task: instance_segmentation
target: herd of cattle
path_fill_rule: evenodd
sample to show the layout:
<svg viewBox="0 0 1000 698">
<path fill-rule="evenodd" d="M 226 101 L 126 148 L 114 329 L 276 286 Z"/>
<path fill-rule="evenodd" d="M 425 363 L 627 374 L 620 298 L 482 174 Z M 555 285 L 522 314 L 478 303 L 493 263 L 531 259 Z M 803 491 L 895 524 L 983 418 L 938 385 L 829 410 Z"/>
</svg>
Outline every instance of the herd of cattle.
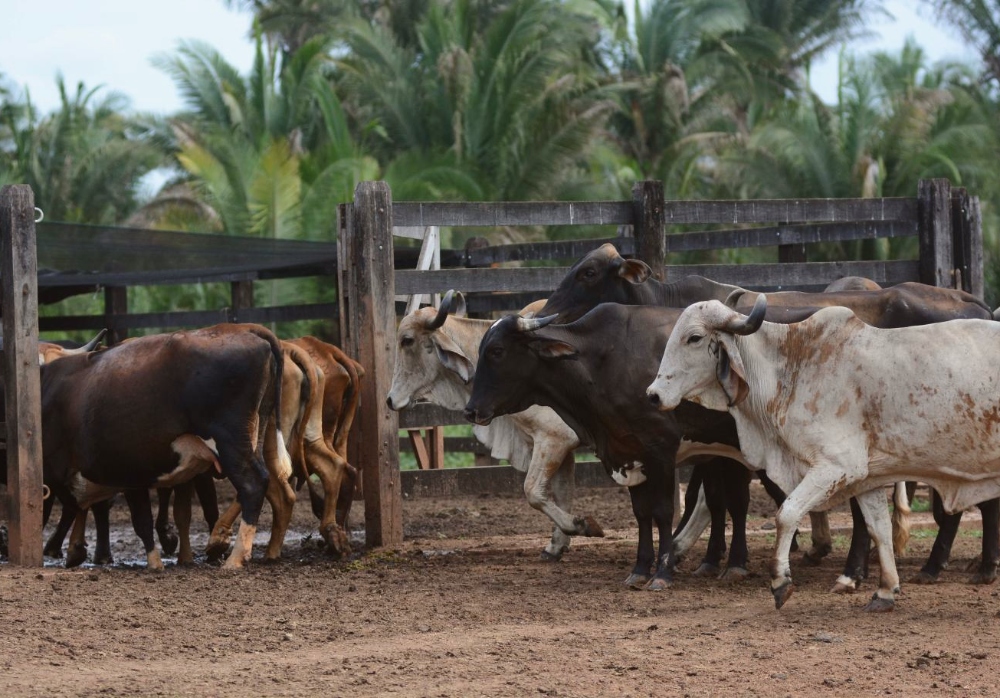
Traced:
<svg viewBox="0 0 1000 698">
<path fill-rule="evenodd" d="M 803 560 L 814 563 L 833 549 L 825 509 L 849 498 L 854 522 L 851 550 L 834 590 L 853 591 L 866 576 L 869 547 L 875 540 L 881 580 L 867 610 L 891 611 L 900 586 L 893 555 L 908 537 L 906 480 L 932 485 L 938 537 L 917 582 L 934 581 L 946 564 L 963 509 L 978 503 L 983 515 L 983 552 L 973 583 L 994 582 L 1000 554 L 1000 326 L 987 306 L 966 292 L 909 283 L 885 289 L 863 279 L 842 279 L 822 293 L 758 293 L 692 276 L 661 284 L 642 261 L 625 259 L 609 243 L 580 259 L 549 298 L 495 322 L 465 318 L 463 296 L 449 291 L 439 309 L 421 308 L 399 322 L 394 376 L 386 402 L 395 411 L 424 400 L 465 414 L 491 452 L 524 472 L 527 501 L 554 521 L 553 533 L 542 557 L 559 560 L 574 535 L 602 536 L 602 527 L 590 516 L 570 514 L 574 449 L 592 446 L 613 480 L 628 488 L 638 528 L 637 556 L 626 585 L 655 590 L 669 587 L 677 563 L 710 524 L 708 550 L 696 574 L 735 579 L 747 576 L 746 522 L 751 477 L 755 472 L 779 507 L 770 586 L 779 609 L 793 592 L 789 561 L 798 522 L 809 512 L 814 542 Z M 40 344 L 45 483 L 64 508 L 45 553 L 57 556 L 72 525 L 67 566 L 86 559 L 84 532 L 88 508 L 98 524 L 95 562 L 108 562 L 108 501 L 122 491 L 151 568 L 162 566 L 154 541 L 150 488 L 157 488 L 161 500 L 155 528 L 166 553 L 180 545 L 179 562 L 190 562 L 191 497 L 197 492 L 211 532 L 208 557 L 219 558 L 229 549 L 231 528 L 242 512 L 237 540 L 224 564 L 239 567 L 248 560 L 264 498 L 274 511 L 266 558 L 279 557 L 297 487 L 307 483 L 322 537 L 334 554 L 350 549 L 344 530 L 357 472 L 345 459 L 347 438 L 357 406 L 362 367 L 335 347 L 311 337 L 283 341 L 258 325 L 221 325 L 205 329 L 139 338 L 105 350 Z M 686 460 L 694 466 L 678 531 L 672 531 L 675 467 Z M 220 518 L 215 497 L 215 477 L 227 477 L 236 489 L 236 502 Z M 166 511 L 172 489 L 178 536 L 170 535 Z M 728 560 L 724 566 L 726 512 L 734 522 Z M 892 516 L 883 489 L 895 485 Z"/>
</svg>

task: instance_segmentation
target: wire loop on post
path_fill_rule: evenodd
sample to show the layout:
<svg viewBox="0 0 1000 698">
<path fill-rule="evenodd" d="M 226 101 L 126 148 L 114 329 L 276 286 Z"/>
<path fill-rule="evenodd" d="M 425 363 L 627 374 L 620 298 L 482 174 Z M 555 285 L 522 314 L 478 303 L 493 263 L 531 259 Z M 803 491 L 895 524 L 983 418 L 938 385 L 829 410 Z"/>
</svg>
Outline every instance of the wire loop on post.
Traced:
<svg viewBox="0 0 1000 698">
<path fill-rule="evenodd" d="M 44 218 L 44 213 L 41 208 L 35 207 L 35 211 L 37 216 L 34 221 L 36 224 L 41 222 Z"/>
</svg>

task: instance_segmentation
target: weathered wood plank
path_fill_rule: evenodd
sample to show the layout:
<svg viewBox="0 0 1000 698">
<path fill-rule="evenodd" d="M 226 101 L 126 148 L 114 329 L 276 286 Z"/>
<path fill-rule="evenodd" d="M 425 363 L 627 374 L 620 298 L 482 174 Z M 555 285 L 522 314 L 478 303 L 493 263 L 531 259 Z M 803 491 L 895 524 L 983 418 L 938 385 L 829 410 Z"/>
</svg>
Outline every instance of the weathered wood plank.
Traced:
<svg viewBox="0 0 1000 698">
<path fill-rule="evenodd" d="M 418 403 L 407 408 L 399 413 L 399 427 L 405 429 L 421 429 L 435 426 L 454 425 L 458 424 L 469 425 L 468 421 L 464 419 L 462 412 L 458 410 L 450 410 L 427 403 Z"/>
<path fill-rule="evenodd" d="M 912 221 L 916 219 L 916 201 L 911 198 L 885 198 L 881 199 L 835 199 L 667 201 L 665 205 L 665 220 L 668 225 L 683 224 L 725 224 L 738 225 L 756 223 L 781 223 L 879 221 Z"/>
<path fill-rule="evenodd" d="M 954 268 L 950 182 L 946 179 L 920 180 L 918 187 L 918 195 L 920 254 L 920 281 L 926 284 L 949 288 L 954 288 Z"/>
<path fill-rule="evenodd" d="M 448 269 L 436 271 L 419 271 L 404 270 L 396 271 L 396 291 L 401 295 L 409 295 L 419 293 L 440 293 L 452 288 L 467 292 L 549 291 L 554 288 L 567 272 L 569 267 L 533 267 L 529 268 L 491 269 L 487 271 L 479 269 Z"/>
<path fill-rule="evenodd" d="M 843 262 L 792 263 L 782 264 L 702 265 L 667 266 L 667 279 L 672 280 L 691 274 L 701 275 L 719 282 L 732 284 L 754 289 L 762 287 L 784 288 L 826 285 L 836 279 L 846 276 L 863 276 L 871 279 L 882 285 L 892 285 L 906 281 L 918 281 L 918 261 L 847 261 Z"/>
<path fill-rule="evenodd" d="M 982 223 L 980 200 L 978 196 L 970 197 L 968 216 L 968 223 L 970 239 L 970 245 L 969 262 L 970 266 L 969 277 L 969 292 L 980 299 L 984 299 L 984 253 Z"/>
<path fill-rule="evenodd" d="M 9 494 L 9 559 L 15 565 L 40 567 L 43 563 L 42 546 L 43 478 L 40 379 L 38 363 L 37 312 L 37 275 L 34 196 L 28 185 L 13 185 L 0 188 L 0 285 L 2 289 L 2 324 L 4 343 L 5 410 L 6 416 L 7 490 Z"/>
<path fill-rule="evenodd" d="M 916 201 L 911 198 L 885 198 L 879 199 L 728 200 L 708 201 L 666 201 L 664 210 L 665 222 L 669 224 L 704 224 L 791 223 L 812 222 L 916 220 Z M 609 201 L 603 202 L 506 202 L 471 203 L 451 202 L 425 203 L 399 203 L 395 205 L 394 218 L 400 226 L 437 225 L 441 226 L 488 227 L 531 225 L 617 225 L 634 223 L 630 202 Z"/>
<path fill-rule="evenodd" d="M 347 285 L 349 289 L 351 324 L 358 343 L 356 358 L 367 370 L 361 385 L 360 406 L 354 423 L 359 452 L 357 465 L 363 472 L 367 547 L 400 546 L 403 539 L 399 474 L 397 413 L 389 409 L 384 398 L 389 391 L 393 368 L 392 363 L 395 330 L 392 226 L 393 212 L 391 193 L 385 182 L 361 182 L 356 187 L 352 221 L 344 247 L 352 263 Z"/>
<path fill-rule="evenodd" d="M 402 202 L 395 204 L 393 212 L 394 224 L 401 227 L 434 225 L 439 226 L 470 227 L 483 226 L 490 227 L 544 225 L 615 225 L 632 223 L 632 203 L 625 201 L 605 201 L 601 202 L 420 202 Z"/>
<path fill-rule="evenodd" d="M 664 216 L 664 191 L 662 181 L 643 181 L 635 184 L 632 191 L 634 212 L 633 235 L 635 242 L 635 253 L 637 258 L 645 262 L 653 271 L 653 277 L 659 281 L 663 280 L 663 269 L 666 259 Z"/>
<path fill-rule="evenodd" d="M 159 329 L 166 330 L 176 328 L 199 327 L 232 321 L 230 309 L 199 311 L 171 311 L 159 313 L 141 313 L 108 317 L 103 315 L 79 316 L 51 316 L 39 318 L 39 328 L 43 332 L 94 330 L 111 326 L 124 330 L 147 329 Z M 274 322 L 288 322 L 300 320 L 327 319 L 336 316 L 337 303 L 319 303 L 285 306 L 246 308 L 240 312 L 239 321 L 266 324 Z"/>
<path fill-rule="evenodd" d="M 606 243 L 613 243 L 623 256 L 633 256 L 636 241 L 632 238 L 612 237 L 607 238 L 499 245 L 466 250 L 465 266 L 474 267 L 481 267 L 499 263 L 525 261 L 545 261 L 560 260 L 575 261 L 586 254 Z"/>
<path fill-rule="evenodd" d="M 700 232 L 678 233 L 665 236 L 668 253 L 721 249 L 746 248 L 779 245 L 808 244 L 865 239 L 917 236 L 916 222 L 886 221 L 843 223 L 801 224 Z"/>
</svg>

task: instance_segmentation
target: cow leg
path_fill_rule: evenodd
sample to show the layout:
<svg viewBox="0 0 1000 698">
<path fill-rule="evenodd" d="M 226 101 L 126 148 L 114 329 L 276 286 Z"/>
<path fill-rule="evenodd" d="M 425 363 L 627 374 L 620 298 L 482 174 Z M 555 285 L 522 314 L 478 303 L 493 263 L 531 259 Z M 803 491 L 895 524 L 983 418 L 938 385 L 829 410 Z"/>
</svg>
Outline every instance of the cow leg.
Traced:
<svg viewBox="0 0 1000 698">
<path fill-rule="evenodd" d="M 864 519 L 868 523 L 869 533 L 874 540 L 877 547 L 880 567 L 880 586 L 864 610 L 870 612 L 886 612 L 894 609 L 895 596 L 900 590 L 898 573 L 895 564 L 892 536 L 892 524 L 885 495 L 881 487 L 856 496 Z"/>
<path fill-rule="evenodd" d="M 805 514 L 819 507 L 840 490 L 852 482 L 846 477 L 847 469 L 839 465 L 815 464 L 805 475 L 801 481 L 787 497 L 776 514 L 777 536 L 774 554 L 771 564 L 771 590 L 775 600 L 775 605 L 779 610 L 794 591 L 789 560 L 791 542 L 798 524 Z"/>
<path fill-rule="evenodd" d="M 87 558 L 85 533 L 87 516 L 87 509 L 83 509 L 77 506 L 75 510 L 74 521 L 70 536 L 70 541 L 68 546 L 65 564 L 66 568 L 76 567 L 85 562 Z"/>
<path fill-rule="evenodd" d="M 94 504 L 91 509 L 94 516 L 96 541 L 93 562 L 98 565 L 105 565 L 113 563 L 113 558 L 110 547 L 110 512 L 113 500 L 107 499 Z"/>
<path fill-rule="evenodd" d="M 817 566 L 821 564 L 823 558 L 832 553 L 832 535 L 829 523 L 829 517 L 827 512 L 810 512 L 811 536 L 812 548 L 803 554 L 803 562 L 809 565 Z"/>
<path fill-rule="evenodd" d="M 932 489 L 931 493 L 933 517 L 939 528 L 929 557 L 919 572 L 907 581 L 914 584 L 931 584 L 937 582 L 940 574 L 948 565 L 952 547 L 960 525 L 962 513 L 946 514 L 940 496 L 936 491 Z"/>
<path fill-rule="evenodd" d="M 970 584 L 991 584 L 997 579 L 997 569 L 1000 562 L 1000 499 L 994 498 L 978 504 L 982 517 L 982 556 L 979 564 L 979 568 L 969 580 Z"/>
<path fill-rule="evenodd" d="M 346 461 L 329 448 L 321 438 L 305 442 L 306 459 L 311 471 L 319 476 L 324 492 L 324 506 L 320 526 L 320 533 L 331 551 L 338 556 L 350 553 L 350 546 L 345 531 L 337 524 L 337 503 L 346 474 Z M 294 492 L 291 492 L 292 500 L 294 502 Z"/>
<path fill-rule="evenodd" d="M 206 549 L 206 556 L 210 562 L 219 560 L 229 549 L 233 526 L 241 511 L 240 501 L 234 501 L 218 519 L 212 529 Z"/>
<path fill-rule="evenodd" d="M 190 566 L 195 562 L 191 547 L 190 534 L 190 528 L 192 517 L 192 509 L 193 485 L 190 481 L 175 486 L 173 511 L 177 529 L 179 542 L 179 548 L 176 562 L 180 566 Z"/>
<path fill-rule="evenodd" d="M 172 487 L 157 487 L 158 509 L 155 527 L 164 555 L 171 556 L 176 552 L 178 544 L 178 537 L 176 528 L 170 523 L 169 510 Z"/>
<path fill-rule="evenodd" d="M 749 552 L 746 535 L 746 524 L 750 500 L 749 485 L 753 474 L 739 463 L 731 460 L 724 466 L 729 471 L 726 480 L 726 504 L 733 526 L 729 557 L 726 568 L 719 579 L 730 581 L 742 580 L 748 576 L 748 566 Z"/>
<path fill-rule="evenodd" d="M 714 577 L 719 574 L 722 559 L 726 551 L 725 531 L 726 513 L 726 497 L 724 475 L 719 468 L 709 464 L 701 464 L 694 467 L 704 469 L 703 484 L 706 502 L 710 513 L 711 521 L 710 535 L 705 555 L 701 564 L 694 572 L 694 576 Z"/>
<path fill-rule="evenodd" d="M 125 489 L 125 498 L 129 508 L 133 528 L 143 543 L 147 558 L 147 570 L 163 570 L 163 564 L 159 552 L 155 547 L 154 534 L 154 523 L 151 508 L 151 503 L 148 489 L 144 488 Z"/>
<path fill-rule="evenodd" d="M 857 590 L 868 575 L 869 557 L 869 552 L 871 541 L 868 528 L 857 498 L 851 497 L 850 504 L 852 519 L 852 532 L 851 543 L 842 575 L 837 579 L 831 591 L 835 593 L 849 593 Z"/>
<path fill-rule="evenodd" d="M 708 506 L 703 485 L 704 468 L 694 466 L 685 494 L 685 508 L 684 513 L 673 536 L 673 557 L 675 564 L 679 564 L 683 557 L 700 537 L 711 521 L 711 513 Z"/>
<path fill-rule="evenodd" d="M 345 460 L 345 475 L 340 490 L 337 502 L 336 517 L 337 524 L 346 531 L 351 507 L 353 503 L 358 475 L 357 469 Z"/>
<path fill-rule="evenodd" d="M 786 497 L 785 492 L 767 476 L 764 470 L 755 471 L 762 485 L 767 493 L 779 508 L 783 503 Z M 791 552 L 796 552 L 799 550 L 798 539 L 798 530 L 793 536 L 791 547 Z M 830 553 L 829 550 L 821 553 L 821 549 L 817 549 L 816 543 L 814 539 L 814 549 L 807 554 L 818 553 L 818 559 Z"/>
<path fill-rule="evenodd" d="M 295 493 L 287 479 L 271 476 L 268 481 L 266 497 L 272 508 L 272 524 L 271 533 L 265 555 L 265 561 L 276 561 L 280 559 L 283 544 L 290 522 L 296 497 Z"/>
<path fill-rule="evenodd" d="M 208 530 L 212 531 L 219 518 L 219 513 L 218 498 L 213 475 L 211 471 L 196 476 L 191 480 L 193 488 L 198 497 L 203 513 Z"/>
<path fill-rule="evenodd" d="M 651 478 L 653 487 L 652 508 L 653 519 L 658 529 L 659 547 L 657 558 L 656 571 L 653 578 L 645 588 L 651 591 L 661 591 L 672 585 L 672 573 L 674 566 L 671 554 L 672 548 L 672 529 L 674 517 L 674 503 L 673 499 L 675 470 L 674 464 L 671 462 L 668 469 L 662 466 L 646 466 L 650 469 L 659 468 L 652 474 L 660 476 Z"/>
<path fill-rule="evenodd" d="M 241 509 L 241 521 L 235 544 L 223 567 L 231 569 L 241 568 L 251 559 L 253 542 L 257 524 L 266 494 L 269 477 L 263 458 L 251 449 L 249 443 L 242 448 L 231 444 L 230 440 L 216 438 L 223 470 L 227 475 L 237 491 L 237 500 Z"/>
<path fill-rule="evenodd" d="M 551 540 L 541 554 L 543 560 L 557 561 L 570 546 L 570 536 L 577 535 L 599 538 L 605 534 L 599 524 L 590 516 L 574 516 L 567 511 L 572 502 L 574 486 L 575 460 L 572 452 L 562 448 L 554 449 L 543 443 L 535 442 L 522 489 L 530 506 L 546 515 L 554 524 Z"/>
<path fill-rule="evenodd" d="M 43 555 L 58 559 L 63 557 L 62 545 L 74 522 L 78 508 L 75 502 L 67 493 L 59 496 L 61 504 L 61 513 L 55 529 L 44 546 Z M 48 507 L 48 515 L 43 512 L 43 516 L 46 520 L 50 513 L 54 497 L 50 497 L 44 502 L 44 506 Z"/>
<path fill-rule="evenodd" d="M 625 586 L 635 589 L 643 589 L 651 580 L 651 571 L 655 563 L 652 530 L 653 521 L 651 504 L 653 495 L 651 483 L 647 480 L 641 484 L 629 488 L 629 492 L 633 511 L 637 523 L 638 537 L 636 562 L 631 574 L 625 579 Z"/>
</svg>

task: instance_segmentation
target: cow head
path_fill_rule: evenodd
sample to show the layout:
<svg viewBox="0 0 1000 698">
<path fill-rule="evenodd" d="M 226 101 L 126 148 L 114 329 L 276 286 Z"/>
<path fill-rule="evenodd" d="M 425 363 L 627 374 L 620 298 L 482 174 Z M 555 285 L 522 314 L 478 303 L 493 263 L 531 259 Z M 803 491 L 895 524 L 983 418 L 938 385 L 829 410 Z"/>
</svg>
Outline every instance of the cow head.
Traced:
<svg viewBox="0 0 1000 698">
<path fill-rule="evenodd" d="M 73 355 L 89 353 L 98 349 L 101 342 L 107 333 L 108 329 L 102 329 L 95 337 L 83 346 L 76 348 L 66 348 L 58 344 L 41 341 L 38 344 L 39 360 L 39 366 L 44 365 L 60 358 Z"/>
<path fill-rule="evenodd" d="M 767 307 L 766 298 L 762 293 L 757 299 L 749 316 L 744 316 L 718 301 L 707 301 L 690 306 L 681 314 L 667 343 L 656 378 L 647 390 L 648 398 L 662 410 L 674 409 L 684 398 L 707 408 L 724 411 L 742 402 L 748 394 L 747 378 L 741 356 L 735 341 L 735 335 L 747 335 L 757 331 L 762 325 Z"/>
<path fill-rule="evenodd" d="M 575 348 L 563 342 L 535 336 L 535 331 L 551 323 L 557 318 L 553 315 L 540 318 L 525 318 L 518 315 L 509 315 L 496 322 L 485 334 L 480 345 L 476 377 L 471 396 L 464 410 L 466 419 L 480 425 L 486 425 L 496 416 L 522 411 L 532 404 L 527 400 L 527 388 L 531 376 L 541 361 L 568 358 L 576 354 Z"/>
<path fill-rule="evenodd" d="M 561 324 L 573 322 L 601 303 L 610 302 L 625 304 L 634 304 L 629 287 L 644 283 L 651 275 L 650 267 L 640 260 L 623 258 L 613 244 L 607 243 L 587 254 L 575 264 L 550 296 L 544 308 L 539 312 L 540 316 L 557 315 Z"/>
<path fill-rule="evenodd" d="M 448 291 L 438 310 L 431 307 L 419 309 L 403 318 L 397 332 L 397 351 L 392 382 L 386 401 L 390 409 L 399 410 L 418 400 L 428 399 L 441 406 L 453 409 L 461 409 L 468 395 L 468 385 L 475 372 L 475 365 L 444 328 L 448 315 L 452 312 L 457 318 L 465 315 L 465 297 L 454 291 Z"/>
</svg>

